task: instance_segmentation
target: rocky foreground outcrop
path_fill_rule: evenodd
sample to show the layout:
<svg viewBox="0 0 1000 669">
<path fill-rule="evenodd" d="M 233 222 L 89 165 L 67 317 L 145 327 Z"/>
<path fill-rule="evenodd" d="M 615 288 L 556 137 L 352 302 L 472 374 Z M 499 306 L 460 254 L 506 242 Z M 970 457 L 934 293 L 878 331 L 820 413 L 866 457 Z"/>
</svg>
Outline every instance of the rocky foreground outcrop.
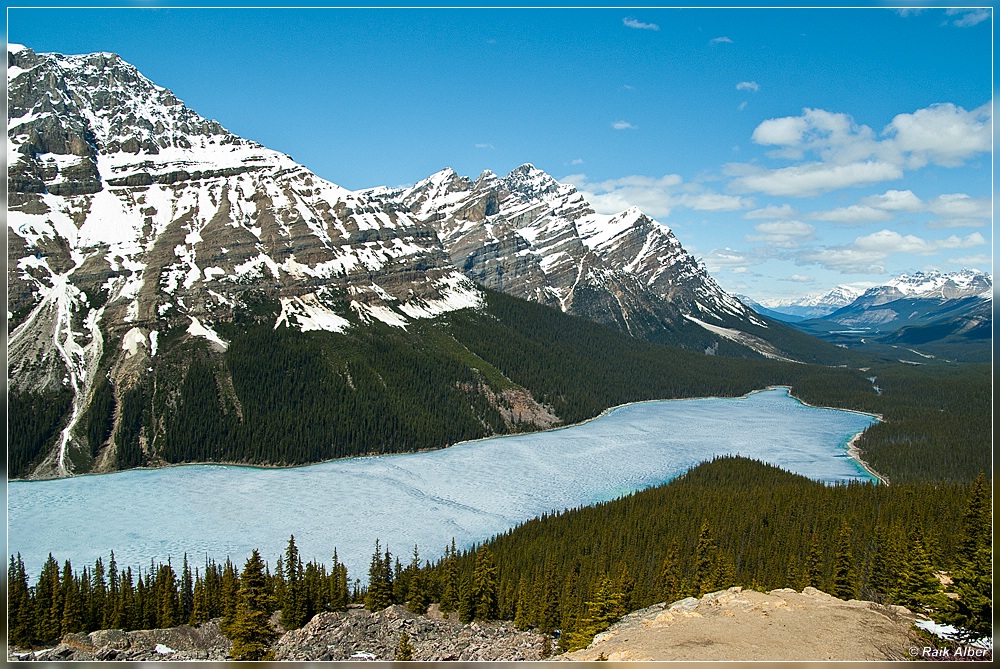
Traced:
<svg viewBox="0 0 1000 669">
<path fill-rule="evenodd" d="M 915 645 L 913 629 L 914 616 L 907 608 L 855 600 L 844 601 L 809 586 L 800 593 L 790 589 L 779 589 L 764 593 L 734 588 L 704 595 L 701 599 L 689 598 L 669 604 L 659 604 L 628 614 L 595 639 L 588 648 L 561 656 L 556 659 L 629 661 L 658 660 L 717 661 L 763 661 L 884 660 L 908 658 L 906 651 Z"/>
<path fill-rule="evenodd" d="M 219 631 L 219 620 L 214 620 L 197 626 L 184 625 L 167 629 L 125 631 L 117 629 L 101 630 L 86 634 L 81 633 L 66 635 L 58 645 L 53 648 L 31 652 L 12 649 L 8 652 L 8 660 L 27 661 L 176 661 L 207 660 L 224 661 L 227 657 L 232 643 Z"/>
<path fill-rule="evenodd" d="M 414 648 L 412 659 L 428 661 L 441 660 L 475 661 L 522 660 L 538 660 L 546 658 L 548 645 L 547 636 L 534 632 L 517 630 L 510 621 L 459 623 L 454 612 L 446 620 L 434 608 L 425 616 L 411 613 L 404 607 L 396 605 L 375 613 L 359 609 L 319 614 L 302 628 L 286 633 L 274 647 L 275 659 L 300 661 L 365 659 L 394 660 L 401 635 L 405 632 Z"/>
</svg>

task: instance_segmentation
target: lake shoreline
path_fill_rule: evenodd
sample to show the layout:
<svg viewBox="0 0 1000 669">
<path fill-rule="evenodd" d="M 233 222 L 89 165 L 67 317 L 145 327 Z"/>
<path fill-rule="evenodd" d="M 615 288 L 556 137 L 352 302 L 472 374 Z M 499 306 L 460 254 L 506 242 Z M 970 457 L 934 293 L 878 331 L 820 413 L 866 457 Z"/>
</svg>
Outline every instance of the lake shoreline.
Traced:
<svg viewBox="0 0 1000 669">
<path fill-rule="evenodd" d="M 650 403 L 701 400 L 746 399 L 755 394 L 775 390 L 786 390 L 788 396 L 803 405 L 811 408 L 841 411 L 873 417 L 879 422 L 883 422 L 882 415 L 851 409 L 811 404 L 794 395 L 792 386 L 782 385 L 771 385 L 736 396 L 704 396 L 639 400 L 608 407 L 595 416 L 573 423 L 534 431 L 500 434 L 461 441 L 443 446 L 386 453 L 366 453 L 299 464 L 281 465 L 223 461 L 214 461 L 170 463 L 103 472 L 87 472 L 60 477 L 8 479 L 8 483 L 33 483 L 93 476 L 107 476 L 132 471 L 154 471 L 177 467 L 210 466 L 243 468 L 257 470 L 293 470 L 328 463 L 356 459 L 416 454 L 447 450 L 454 447 L 491 440 L 554 432 L 585 425 L 607 416 L 616 411 L 627 407 Z M 888 485 L 888 480 L 869 466 L 862 458 L 856 444 L 864 429 L 849 440 L 847 454 L 859 464 L 861 468 L 881 483 Z"/>
</svg>

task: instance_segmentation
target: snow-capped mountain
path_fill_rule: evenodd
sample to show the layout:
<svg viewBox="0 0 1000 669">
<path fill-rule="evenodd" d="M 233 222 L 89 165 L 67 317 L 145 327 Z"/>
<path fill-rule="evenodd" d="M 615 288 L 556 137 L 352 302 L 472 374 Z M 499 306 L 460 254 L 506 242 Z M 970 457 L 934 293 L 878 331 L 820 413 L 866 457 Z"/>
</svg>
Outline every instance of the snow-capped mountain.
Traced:
<svg viewBox="0 0 1000 669">
<path fill-rule="evenodd" d="M 106 355 L 114 361 L 108 376 L 122 392 L 151 365 L 161 332 L 181 330 L 224 351 L 227 344 L 211 323 L 226 320 L 250 298 L 266 297 L 281 304 L 276 326 L 339 331 L 349 327 L 351 314 L 362 320 L 377 318 L 398 324 L 481 303 L 480 291 L 452 265 L 434 232 L 405 212 L 388 211 L 315 175 L 286 156 L 229 133 L 217 122 L 204 120 L 113 53 L 76 56 L 38 54 L 24 47 L 8 46 L 8 374 L 13 388 L 37 393 L 69 386 L 74 393 L 73 417 L 46 466 L 56 472 L 68 471 L 75 420 L 83 414 Z"/>
<path fill-rule="evenodd" d="M 242 422 L 243 408 L 225 359 L 228 347 L 250 327 L 347 333 L 374 323 L 404 330 L 421 320 L 486 303 L 478 284 L 617 327 L 634 335 L 716 352 L 722 339 L 729 351 L 785 357 L 765 336 L 781 327 L 764 321 L 721 288 L 666 227 L 633 208 L 613 216 L 597 214 L 579 192 L 526 163 L 503 178 L 486 171 L 474 181 L 446 169 L 408 188 L 376 188 L 353 192 L 318 177 L 287 156 L 234 135 L 217 122 L 204 119 L 113 53 L 65 56 L 8 45 L 8 378 L 11 391 L 28 398 L 70 397 L 50 448 L 43 433 L 17 466 L 40 477 L 154 462 L 170 444 L 168 424 L 190 409 L 179 386 L 202 373 L 206 401 Z M 523 390 L 504 382 L 491 389 L 477 369 L 468 371 L 477 381 L 451 379 L 446 386 L 461 389 L 465 409 L 479 406 L 473 425 L 549 423 L 558 420 Z M 354 392 L 356 378 L 342 361 L 335 374 Z M 388 382 L 370 368 L 365 373 L 384 385 Z M 132 453 L 127 459 L 119 451 L 127 443 Z"/>
<path fill-rule="evenodd" d="M 812 318 L 825 316 L 840 308 L 849 304 L 862 294 L 862 290 L 844 285 L 839 285 L 825 293 L 804 296 L 799 298 L 767 299 L 761 300 L 759 304 L 774 312 L 804 318 Z"/>
<path fill-rule="evenodd" d="M 394 209 L 403 209 L 435 229 L 455 266 L 481 285 L 595 320 L 644 337 L 689 326 L 693 319 L 720 325 L 765 325 L 747 307 L 721 289 L 711 276 L 681 245 L 669 228 L 633 208 L 615 215 L 599 215 L 573 186 L 561 183 L 527 163 L 501 178 L 487 170 L 474 180 L 446 169 L 410 187 L 399 189 L 380 188 L 359 192 Z"/>
<path fill-rule="evenodd" d="M 945 273 L 934 271 L 901 275 L 880 286 L 870 288 L 857 298 L 858 306 L 876 306 L 904 298 L 940 300 L 960 299 L 967 297 L 980 297 L 992 299 L 993 282 L 990 275 L 975 269 L 966 269 L 955 272 Z"/>
</svg>

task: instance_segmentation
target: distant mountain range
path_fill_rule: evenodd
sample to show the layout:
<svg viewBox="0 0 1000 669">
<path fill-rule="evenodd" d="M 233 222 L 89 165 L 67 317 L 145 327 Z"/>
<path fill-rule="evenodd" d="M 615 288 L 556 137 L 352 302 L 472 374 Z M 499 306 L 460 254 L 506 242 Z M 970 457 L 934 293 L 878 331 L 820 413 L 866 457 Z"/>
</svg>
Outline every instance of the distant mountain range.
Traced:
<svg viewBox="0 0 1000 669">
<path fill-rule="evenodd" d="M 907 357 L 909 362 L 921 362 L 937 356 L 962 360 L 989 360 L 992 337 L 992 276 L 978 270 L 966 269 L 952 273 L 922 272 L 901 275 L 882 285 L 870 288 L 850 299 L 851 288 L 840 286 L 825 295 L 794 300 L 768 301 L 762 306 L 745 297 L 743 301 L 763 315 L 784 320 L 802 331 L 851 348 L 867 347 L 870 352 Z"/>
</svg>

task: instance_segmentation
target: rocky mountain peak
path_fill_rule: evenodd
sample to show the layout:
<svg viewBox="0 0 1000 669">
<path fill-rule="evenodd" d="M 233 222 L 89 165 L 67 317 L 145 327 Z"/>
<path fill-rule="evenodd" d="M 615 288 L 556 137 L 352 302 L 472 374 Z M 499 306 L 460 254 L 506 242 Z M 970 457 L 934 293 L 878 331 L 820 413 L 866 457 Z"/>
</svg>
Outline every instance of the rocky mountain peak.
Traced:
<svg viewBox="0 0 1000 669">
<path fill-rule="evenodd" d="M 503 180 L 511 192 L 518 193 L 527 198 L 535 198 L 543 195 L 556 193 L 568 189 L 574 189 L 570 186 L 563 186 L 548 174 L 528 162 L 511 171 Z"/>
</svg>

